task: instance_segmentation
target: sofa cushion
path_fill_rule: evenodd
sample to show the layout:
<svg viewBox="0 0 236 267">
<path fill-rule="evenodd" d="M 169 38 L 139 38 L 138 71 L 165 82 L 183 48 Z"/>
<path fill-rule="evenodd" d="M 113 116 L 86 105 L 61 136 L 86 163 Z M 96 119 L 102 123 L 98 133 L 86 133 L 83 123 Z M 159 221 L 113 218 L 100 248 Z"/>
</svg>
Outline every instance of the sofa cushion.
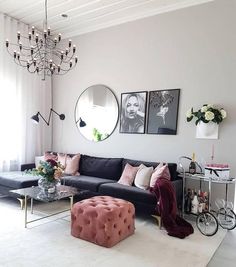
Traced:
<svg viewBox="0 0 236 267">
<path fill-rule="evenodd" d="M 44 161 L 44 156 L 36 156 L 35 159 L 35 167 L 38 168 L 40 164 L 41 161 Z"/>
<path fill-rule="evenodd" d="M 128 163 L 133 166 L 138 166 L 142 164 L 143 164 L 148 167 L 152 167 L 156 168 L 156 166 L 160 163 L 158 162 L 149 162 L 137 160 L 128 159 L 124 158 L 122 161 L 122 170 L 123 170 L 126 164 L 127 163 Z M 177 164 L 175 163 L 167 163 L 170 173 L 171 177 L 171 181 L 173 181 L 177 179 Z"/>
<path fill-rule="evenodd" d="M 134 167 L 127 163 L 125 167 L 119 180 L 118 179 L 118 183 L 128 186 L 131 186 L 134 180 L 136 174 L 138 170 L 138 167 Z"/>
<path fill-rule="evenodd" d="M 58 154 L 58 163 L 59 161 L 61 165 L 65 167 L 64 172 L 66 175 L 74 175 L 78 176 L 80 175 L 78 171 L 79 167 L 79 163 L 81 155 L 79 154 L 78 154 L 71 156 L 67 154 L 59 153 Z"/>
<path fill-rule="evenodd" d="M 134 183 L 136 187 L 140 188 L 145 190 L 149 188 L 149 187 L 151 176 L 153 172 L 153 167 L 146 167 L 145 165 L 141 164 L 139 167 L 138 171 L 135 177 Z"/>
<path fill-rule="evenodd" d="M 0 185 L 1 185 L 15 189 L 23 188 L 33 186 L 37 186 L 38 184 L 38 182 L 39 176 L 35 176 L 31 174 L 27 174 L 23 172 L 19 171 L 12 171 L 10 172 L 1 172 L 0 175 Z"/>
<path fill-rule="evenodd" d="M 57 161 L 57 153 L 56 152 L 52 152 L 48 151 L 44 153 L 44 161 L 45 161 L 49 159 L 51 159 Z"/>
<path fill-rule="evenodd" d="M 157 202 L 155 195 L 146 190 L 141 189 L 134 186 L 127 186 L 117 183 L 105 183 L 107 184 L 102 184 L 100 185 L 98 190 L 99 194 L 103 195 L 107 195 L 115 197 L 120 198 L 133 202 L 137 201 L 138 202 L 143 202 L 147 204 L 154 204 L 154 206 Z"/>
<path fill-rule="evenodd" d="M 107 179 L 104 179 L 96 177 L 80 175 L 81 176 L 65 176 L 62 181 L 62 185 L 65 180 L 65 185 L 70 186 L 77 187 L 78 189 L 89 190 L 95 192 L 97 192 L 100 185 L 104 183 L 114 183 L 115 181 Z"/>
<path fill-rule="evenodd" d="M 157 180 L 162 177 L 163 178 L 170 180 L 170 174 L 169 169 L 167 165 L 163 165 L 163 163 L 160 163 L 155 169 L 151 176 L 150 185 L 150 187 L 154 187 L 156 183 Z"/>
<path fill-rule="evenodd" d="M 120 178 L 122 171 L 122 159 L 120 158 L 107 158 L 93 157 L 85 155 L 81 155 L 79 170 L 80 174 L 83 175 L 91 176 L 96 177 L 107 179 L 116 180 L 116 181 Z"/>
</svg>

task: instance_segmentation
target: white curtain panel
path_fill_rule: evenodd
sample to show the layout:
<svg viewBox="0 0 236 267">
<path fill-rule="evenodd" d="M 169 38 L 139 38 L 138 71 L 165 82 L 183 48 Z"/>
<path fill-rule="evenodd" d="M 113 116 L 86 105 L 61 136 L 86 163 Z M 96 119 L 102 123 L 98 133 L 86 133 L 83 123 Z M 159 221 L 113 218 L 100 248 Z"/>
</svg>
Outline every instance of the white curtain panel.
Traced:
<svg viewBox="0 0 236 267">
<path fill-rule="evenodd" d="M 31 28 L 26 25 L 0 13 L 0 123 L 1 127 L 0 134 L 0 171 L 14 170 L 19 169 L 20 164 L 34 162 L 34 157 L 42 155 L 45 150 L 51 149 L 52 135 L 52 131 L 51 126 L 48 126 L 41 120 L 38 125 L 32 123 L 31 116 L 40 111 L 43 116 L 48 119 L 49 114 L 52 102 L 51 83 L 51 78 L 47 77 L 46 81 L 42 81 L 40 75 L 28 73 L 27 69 L 17 65 L 7 51 L 5 45 L 5 40 L 9 38 L 9 42 L 16 43 L 16 38 L 17 30 L 26 36 Z"/>
</svg>

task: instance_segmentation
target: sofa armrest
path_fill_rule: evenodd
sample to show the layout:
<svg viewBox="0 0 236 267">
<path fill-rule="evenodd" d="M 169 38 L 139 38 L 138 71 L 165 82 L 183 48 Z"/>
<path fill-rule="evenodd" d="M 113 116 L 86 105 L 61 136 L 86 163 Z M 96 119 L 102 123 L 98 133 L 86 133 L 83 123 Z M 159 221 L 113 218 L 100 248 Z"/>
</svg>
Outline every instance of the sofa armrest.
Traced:
<svg viewBox="0 0 236 267">
<path fill-rule="evenodd" d="M 21 167 L 21 171 L 25 171 L 26 170 L 35 168 L 35 163 L 31 163 L 27 164 L 22 164 Z"/>
</svg>

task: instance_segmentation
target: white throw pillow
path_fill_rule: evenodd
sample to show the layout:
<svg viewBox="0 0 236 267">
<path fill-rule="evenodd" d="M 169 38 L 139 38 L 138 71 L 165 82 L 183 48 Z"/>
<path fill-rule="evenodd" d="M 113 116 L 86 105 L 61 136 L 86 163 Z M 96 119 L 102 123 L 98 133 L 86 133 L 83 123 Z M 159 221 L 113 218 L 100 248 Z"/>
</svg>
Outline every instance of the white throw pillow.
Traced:
<svg viewBox="0 0 236 267">
<path fill-rule="evenodd" d="M 142 163 L 139 167 L 138 171 L 135 177 L 134 183 L 136 187 L 140 188 L 145 190 L 149 188 L 150 181 L 152 173 L 154 168 L 152 167 L 148 167 L 143 164 Z"/>
<path fill-rule="evenodd" d="M 40 161 L 45 161 L 44 156 L 36 156 L 35 159 L 35 165 L 37 169 L 40 163 Z"/>
</svg>

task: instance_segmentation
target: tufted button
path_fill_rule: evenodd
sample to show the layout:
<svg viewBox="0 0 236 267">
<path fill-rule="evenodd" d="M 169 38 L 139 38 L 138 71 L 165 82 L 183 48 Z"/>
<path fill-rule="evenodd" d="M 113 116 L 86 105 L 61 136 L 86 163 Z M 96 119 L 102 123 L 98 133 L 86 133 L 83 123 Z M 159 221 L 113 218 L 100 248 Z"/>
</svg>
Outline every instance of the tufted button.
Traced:
<svg viewBox="0 0 236 267">
<path fill-rule="evenodd" d="M 128 222 L 127 221 L 126 217 L 124 220 L 124 223 Z"/>
<path fill-rule="evenodd" d="M 85 218 L 84 222 L 87 226 L 88 225 L 90 224 L 90 220 L 86 219 Z"/>
<path fill-rule="evenodd" d="M 81 208 L 80 207 L 77 211 L 78 215 L 79 214 L 83 213 L 83 209 Z"/>
<path fill-rule="evenodd" d="M 122 216 L 121 212 L 120 214 L 119 212 L 119 218 L 123 217 Z"/>
<path fill-rule="evenodd" d="M 130 229 L 130 225 L 128 225 L 128 229 Z"/>
<path fill-rule="evenodd" d="M 113 228 L 114 226 L 115 230 L 117 228 L 117 224 L 114 224 Z"/>
<path fill-rule="evenodd" d="M 117 233 L 120 235 L 121 235 L 121 230 Z"/>
</svg>

